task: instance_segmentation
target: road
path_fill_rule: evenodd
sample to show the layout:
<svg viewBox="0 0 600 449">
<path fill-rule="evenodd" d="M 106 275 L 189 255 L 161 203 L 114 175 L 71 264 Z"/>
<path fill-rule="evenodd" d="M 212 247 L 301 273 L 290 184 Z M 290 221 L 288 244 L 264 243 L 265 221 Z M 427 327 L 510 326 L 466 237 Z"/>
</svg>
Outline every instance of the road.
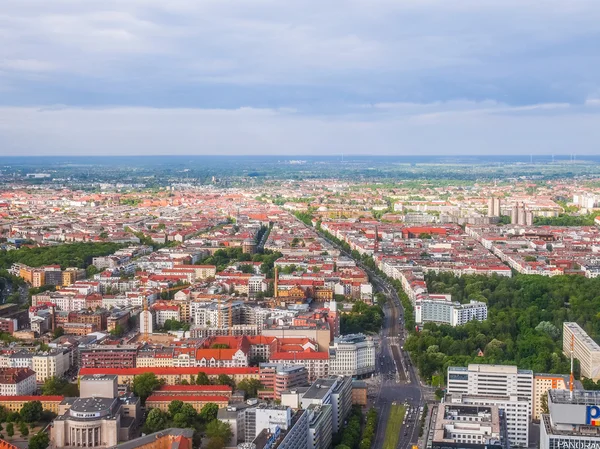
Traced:
<svg viewBox="0 0 600 449">
<path fill-rule="evenodd" d="M 404 327 L 404 312 L 395 289 L 386 281 L 360 261 L 355 259 L 356 264 L 368 273 L 375 291 L 384 292 L 388 300 L 384 307 L 385 317 L 380 336 L 381 343 L 377 357 L 377 369 L 376 376 L 379 381 L 379 390 L 373 404 L 379 414 L 379 419 L 374 448 L 379 449 L 383 446 L 390 410 L 392 403 L 403 403 L 407 405 L 404 425 L 399 429 L 400 435 L 398 444 L 396 449 L 407 449 L 417 444 L 419 436 L 420 412 L 424 403 L 424 393 L 431 389 L 422 385 L 413 366 L 408 353 L 402 350 L 407 333 Z M 334 242 L 327 240 L 348 258 L 353 257 Z"/>
</svg>

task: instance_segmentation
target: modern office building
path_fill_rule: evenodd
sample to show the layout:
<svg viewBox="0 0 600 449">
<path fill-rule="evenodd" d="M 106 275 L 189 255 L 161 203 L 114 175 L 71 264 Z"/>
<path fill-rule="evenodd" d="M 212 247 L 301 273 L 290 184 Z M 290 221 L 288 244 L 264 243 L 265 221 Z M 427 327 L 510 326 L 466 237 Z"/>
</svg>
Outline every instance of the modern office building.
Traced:
<svg viewBox="0 0 600 449">
<path fill-rule="evenodd" d="M 269 405 L 264 403 L 260 403 L 255 406 L 245 409 L 244 427 L 245 439 L 246 442 L 252 442 L 263 430 L 267 429 L 270 434 L 275 434 L 277 430 L 287 430 L 292 425 L 292 413 L 290 408 L 285 406 Z"/>
<path fill-rule="evenodd" d="M 514 366 L 471 364 L 467 367 L 448 367 L 447 392 L 456 398 L 460 394 L 469 404 L 488 405 L 496 405 L 506 413 L 508 435 L 512 446 L 528 446 L 529 422 L 532 414 L 533 394 L 533 372 L 529 370 L 521 370 Z"/>
<path fill-rule="evenodd" d="M 376 365 L 376 351 L 375 344 L 372 337 L 368 337 L 363 334 L 352 334 L 342 336 L 334 339 L 329 348 L 329 374 L 337 376 L 348 376 L 357 377 L 369 375 L 375 371 Z"/>
<path fill-rule="evenodd" d="M 507 433 L 505 413 L 496 406 L 489 406 L 441 403 L 434 412 L 435 419 L 429 432 L 430 440 L 426 446 L 435 449 L 443 449 L 452 448 L 461 449 L 465 448 L 474 449 L 509 449 L 509 443 Z"/>
<path fill-rule="evenodd" d="M 570 357 L 571 351 L 571 345 L 573 342 L 573 357 L 579 361 L 581 376 L 591 379 L 595 381 L 600 380 L 600 347 L 576 322 L 565 322 L 563 325 L 563 352 L 565 356 Z"/>
<path fill-rule="evenodd" d="M 528 447 L 529 443 L 530 403 L 526 400 L 517 396 L 483 395 L 457 394 L 447 395 L 446 402 L 453 404 L 460 404 L 478 406 L 495 406 L 505 414 L 506 420 L 507 436 L 511 446 L 522 447 Z"/>
<path fill-rule="evenodd" d="M 350 411 L 352 404 L 352 377 L 331 377 L 326 379 L 317 379 L 313 384 L 303 395 L 300 401 L 303 409 L 307 409 L 311 405 L 332 405 L 332 428 L 334 433 L 338 433 L 343 428 L 344 422 Z"/>
<path fill-rule="evenodd" d="M 565 390 L 548 390 L 548 404 L 549 414 L 542 414 L 540 426 L 540 449 L 600 449 L 600 391 L 576 390 L 572 392 Z"/>
<path fill-rule="evenodd" d="M 469 364 L 468 367 L 449 367 L 447 379 L 447 392 L 451 394 L 460 393 L 460 394 L 505 396 L 514 395 L 525 398 L 531 403 L 533 399 L 533 372 L 530 370 L 522 370 L 514 366 L 475 364 Z"/>
<path fill-rule="evenodd" d="M 309 444 L 308 449 L 329 449 L 332 442 L 332 405 L 319 405 L 311 404 L 306 411 L 308 415 L 309 427 L 308 425 L 309 436 L 308 440 Z"/>
</svg>

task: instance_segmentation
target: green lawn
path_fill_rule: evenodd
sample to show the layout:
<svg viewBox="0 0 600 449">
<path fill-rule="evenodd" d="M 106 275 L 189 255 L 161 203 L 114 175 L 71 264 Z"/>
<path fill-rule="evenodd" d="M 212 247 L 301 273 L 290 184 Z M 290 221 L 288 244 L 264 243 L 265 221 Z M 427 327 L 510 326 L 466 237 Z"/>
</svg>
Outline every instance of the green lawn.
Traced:
<svg viewBox="0 0 600 449">
<path fill-rule="evenodd" d="M 396 449 L 398 442 L 406 409 L 404 405 L 392 405 L 390 410 L 390 414 L 385 434 L 383 449 Z"/>
</svg>

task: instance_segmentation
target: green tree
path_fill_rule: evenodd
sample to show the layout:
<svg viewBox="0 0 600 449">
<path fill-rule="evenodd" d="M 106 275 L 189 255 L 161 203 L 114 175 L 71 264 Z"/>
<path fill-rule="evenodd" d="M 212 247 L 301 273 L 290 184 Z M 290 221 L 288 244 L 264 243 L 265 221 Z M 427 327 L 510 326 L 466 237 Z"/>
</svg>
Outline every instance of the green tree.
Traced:
<svg viewBox="0 0 600 449">
<path fill-rule="evenodd" d="M 206 403 L 201 410 L 199 415 L 203 422 L 207 423 L 217 419 L 218 410 L 218 406 L 216 404 L 212 403 Z"/>
<path fill-rule="evenodd" d="M 53 333 L 53 338 L 55 339 L 59 338 L 64 335 L 64 328 L 59 326 L 59 327 L 56 328 Z"/>
<path fill-rule="evenodd" d="M 173 401 L 169 404 L 168 409 L 170 415 L 173 416 L 178 413 L 179 413 L 183 405 L 183 402 L 179 400 L 174 400 L 176 401 Z"/>
<path fill-rule="evenodd" d="M 211 383 L 210 379 L 208 377 L 205 372 L 199 372 L 197 376 L 196 383 L 198 385 L 210 385 Z"/>
<path fill-rule="evenodd" d="M 226 443 L 225 442 L 222 438 L 218 437 L 212 437 L 214 438 L 210 438 L 206 445 L 206 449 L 222 449 L 224 448 Z"/>
<path fill-rule="evenodd" d="M 133 392 L 136 396 L 140 397 L 140 399 L 145 405 L 145 401 L 152 393 L 152 392 L 162 385 L 163 382 L 157 378 L 155 374 L 151 372 L 145 373 L 135 377 L 133 381 Z"/>
<path fill-rule="evenodd" d="M 13 437 L 14 435 L 14 426 L 12 422 L 7 423 L 6 432 L 9 437 Z"/>
<path fill-rule="evenodd" d="M 29 429 L 26 423 L 24 422 L 20 422 L 19 425 L 19 431 L 23 437 L 25 437 L 29 435 Z"/>
<path fill-rule="evenodd" d="M 216 419 L 207 423 L 205 430 L 205 434 L 210 438 L 221 438 L 225 442 L 229 442 L 233 434 L 232 433 L 230 425 L 227 423 Z"/>
<path fill-rule="evenodd" d="M 25 403 L 21 409 L 20 414 L 21 419 L 27 423 L 30 423 L 38 421 L 41 419 L 43 410 L 42 405 L 40 401 L 31 401 Z"/>
<path fill-rule="evenodd" d="M 235 383 L 233 379 L 229 376 L 225 374 L 219 374 L 218 378 L 217 379 L 217 384 L 220 385 L 228 385 L 232 387 L 233 388 L 235 388 Z"/>
<path fill-rule="evenodd" d="M 257 397 L 259 390 L 263 389 L 263 385 L 261 383 L 258 379 L 244 379 L 238 383 L 237 388 L 239 390 L 244 390 L 246 397 L 254 398 Z"/>
<path fill-rule="evenodd" d="M 169 423 L 169 418 L 168 414 L 159 409 L 155 408 L 150 410 L 147 416 L 146 420 L 144 424 L 144 433 L 153 433 L 167 428 Z"/>
<path fill-rule="evenodd" d="M 116 324 L 113 330 L 110 331 L 111 336 L 116 337 L 120 337 L 124 335 L 126 330 L 124 326 L 120 324 Z"/>
<path fill-rule="evenodd" d="M 42 431 L 30 437 L 28 445 L 29 449 L 46 449 L 49 445 L 50 439 L 47 433 Z"/>
</svg>

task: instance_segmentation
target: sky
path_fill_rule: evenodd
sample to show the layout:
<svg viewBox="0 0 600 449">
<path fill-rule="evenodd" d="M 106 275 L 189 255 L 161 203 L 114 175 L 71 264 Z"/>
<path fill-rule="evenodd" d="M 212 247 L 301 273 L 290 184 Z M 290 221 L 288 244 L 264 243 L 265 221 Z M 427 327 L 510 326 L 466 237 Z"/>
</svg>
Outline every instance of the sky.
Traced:
<svg viewBox="0 0 600 449">
<path fill-rule="evenodd" d="M 599 154 L 600 141 L 600 1 L 596 0 L 235 0 L 3 0 L 0 9 L 0 155 L 279 154 L 283 155 L 372 154 L 400 155 L 477 154 Z"/>
</svg>

